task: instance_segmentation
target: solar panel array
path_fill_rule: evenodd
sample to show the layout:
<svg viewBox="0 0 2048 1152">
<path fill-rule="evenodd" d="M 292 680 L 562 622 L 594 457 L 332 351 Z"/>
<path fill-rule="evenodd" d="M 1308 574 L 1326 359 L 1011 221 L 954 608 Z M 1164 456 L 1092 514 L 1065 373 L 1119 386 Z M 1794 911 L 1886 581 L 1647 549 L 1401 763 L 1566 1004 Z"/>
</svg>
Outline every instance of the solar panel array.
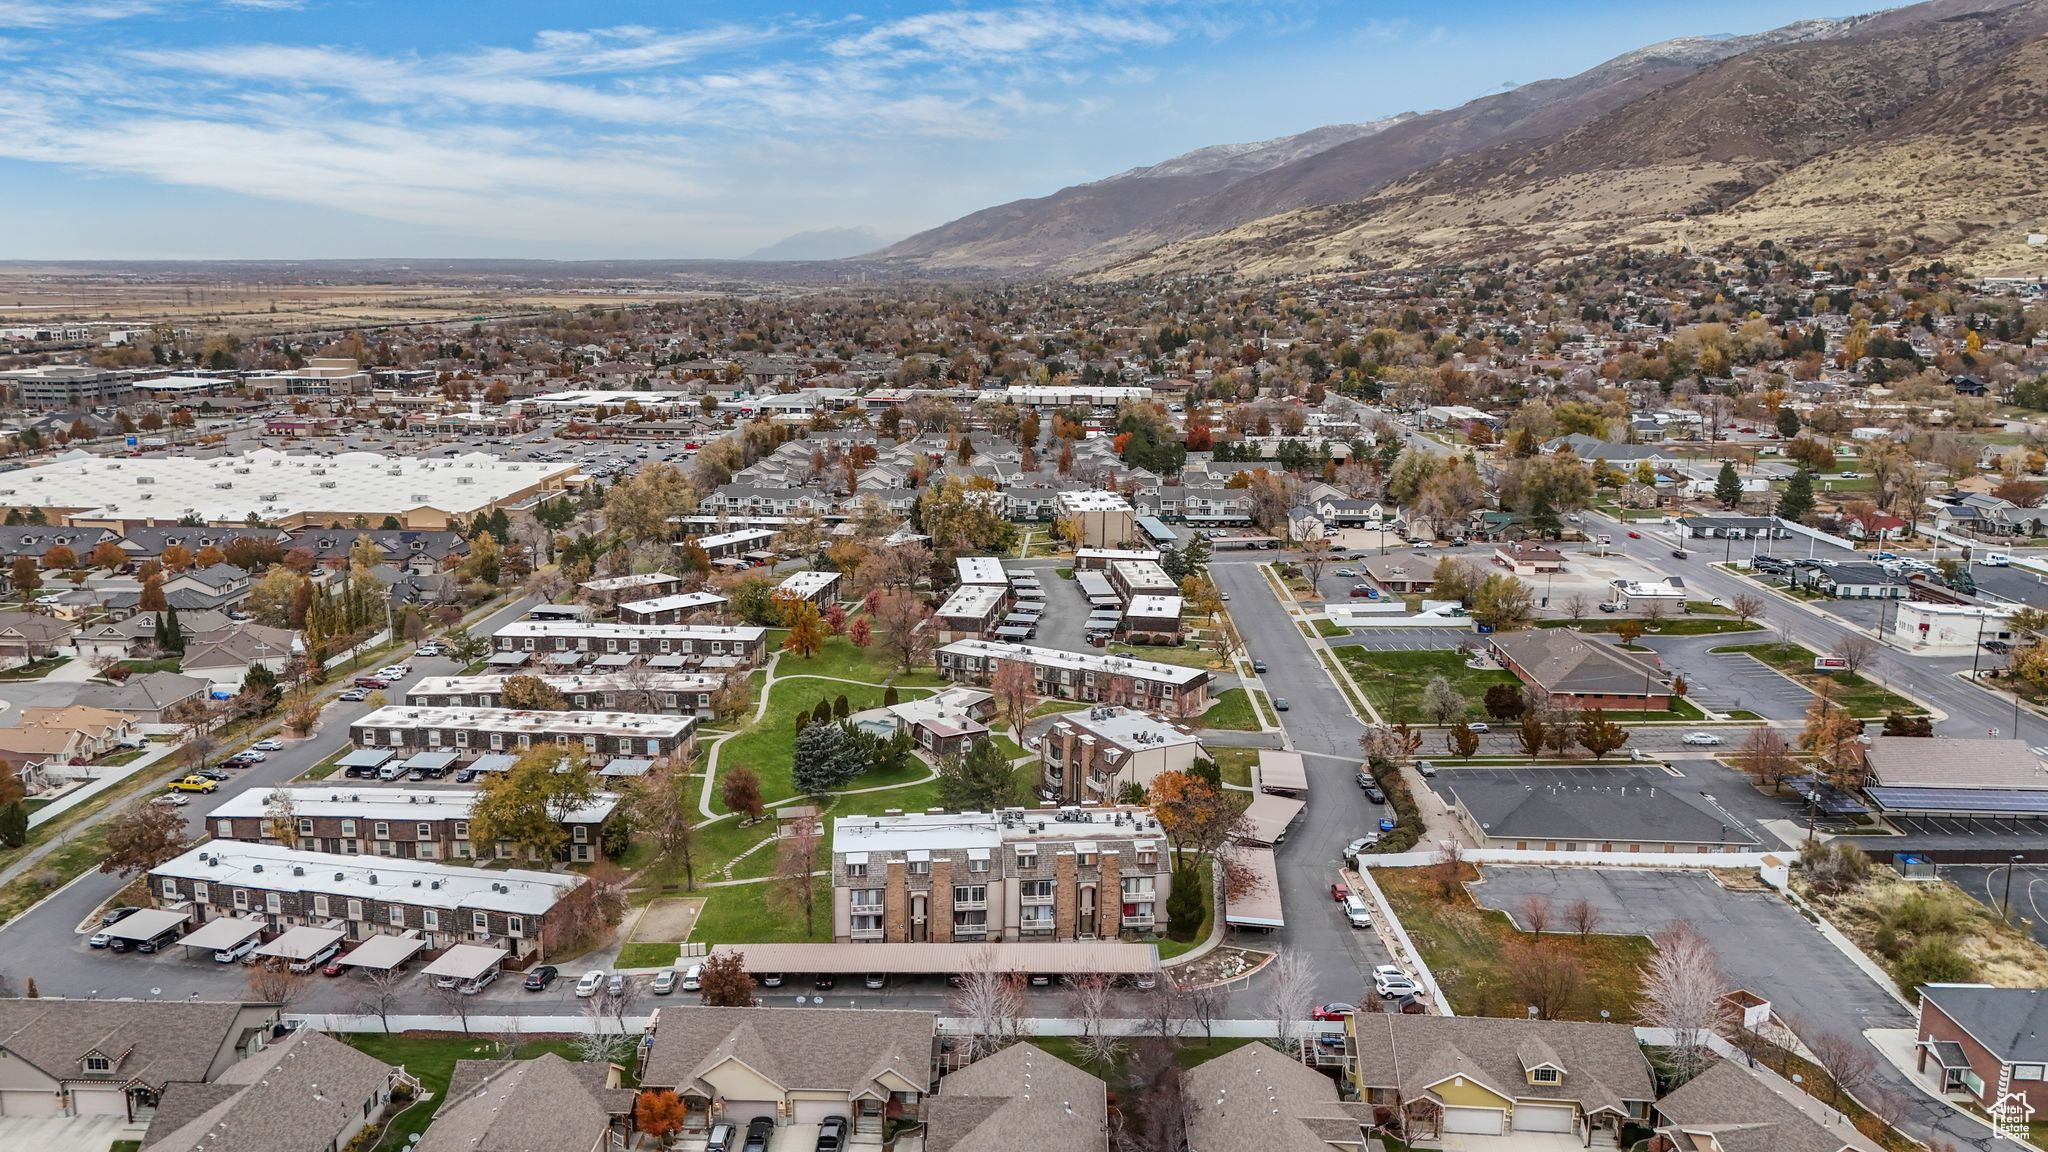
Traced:
<svg viewBox="0 0 2048 1152">
<path fill-rule="evenodd" d="M 1958 813 L 2015 816 L 2048 816 L 2048 791 L 1874 786 L 1866 789 L 1866 793 L 1880 807 L 1888 811 Z"/>
</svg>

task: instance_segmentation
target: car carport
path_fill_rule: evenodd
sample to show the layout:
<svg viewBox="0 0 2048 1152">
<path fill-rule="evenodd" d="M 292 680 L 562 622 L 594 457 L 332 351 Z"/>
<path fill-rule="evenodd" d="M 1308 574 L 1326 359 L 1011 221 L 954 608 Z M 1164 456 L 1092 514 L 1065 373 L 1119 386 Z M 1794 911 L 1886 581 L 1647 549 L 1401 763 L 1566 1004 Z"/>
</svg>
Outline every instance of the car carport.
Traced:
<svg viewBox="0 0 2048 1152">
<path fill-rule="evenodd" d="M 212 953 L 232 949 L 261 933 L 267 925 L 261 918 L 228 916 L 214 919 L 178 941 L 179 945 L 203 953 Z"/>
<path fill-rule="evenodd" d="M 424 973 L 440 987 L 456 987 L 466 994 L 482 990 L 477 982 L 487 974 L 496 971 L 508 954 L 504 949 L 479 945 L 456 944 L 426 967 Z"/>
<path fill-rule="evenodd" d="M 374 771 L 393 758 L 394 753 L 388 750 L 364 748 L 352 750 L 336 762 L 336 766 L 346 772 L 353 769 L 366 769 Z"/>
<path fill-rule="evenodd" d="M 1239 894 L 1226 896 L 1226 923 L 1231 927 L 1269 930 L 1285 927 L 1275 855 L 1270 849 L 1244 849 L 1237 852 L 1238 859 L 1250 873 L 1251 880 Z"/>
<path fill-rule="evenodd" d="M 457 757 L 453 751 L 428 751 L 415 754 L 403 763 L 402 767 L 409 772 L 417 772 L 424 776 L 437 776 L 445 774 L 449 767 L 455 763 Z"/>
<path fill-rule="evenodd" d="M 1293 821 L 1307 805 L 1305 801 L 1286 796 L 1257 793 L 1245 811 L 1246 830 L 1240 842 L 1270 846 L 1278 844 Z"/>
<path fill-rule="evenodd" d="M 142 909 L 129 915 L 106 929 L 106 933 L 111 939 L 133 945 L 148 941 L 187 922 L 189 917 L 184 912 L 162 909 Z"/>
<path fill-rule="evenodd" d="M 1289 796 L 1298 796 L 1308 792 L 1308 782 L 1304 760 L 1300 753 L 1262 748 L 1252 774 L 1254 791 L 1260 793 L 1277 793 Z"/>
<path fill-rule="evenodd" d="M 426 941 L 415 933 L 408 932 L 404 935 L 376 935 L 365 941 L 340 959 L 341 965 L 375 971 L 388 971 L 403 965 L 425 946 Z"/>
<path fill-rule="evenodd" d="M 291 928 L 274 940 L 258 948 L 253 955 L 296 962 L 307 960 L 340 941 L 345 933 L 339 928 L 300 926 Z"/>
</svg>

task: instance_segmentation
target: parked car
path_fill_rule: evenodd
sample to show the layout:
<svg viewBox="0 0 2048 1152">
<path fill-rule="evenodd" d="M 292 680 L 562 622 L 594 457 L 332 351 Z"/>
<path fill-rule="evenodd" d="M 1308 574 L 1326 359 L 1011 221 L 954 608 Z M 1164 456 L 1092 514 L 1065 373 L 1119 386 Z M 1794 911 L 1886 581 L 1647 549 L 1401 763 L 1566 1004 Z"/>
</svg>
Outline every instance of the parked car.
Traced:
<svg viewBox="0 0 2048 1152">
<path fill-rule="evenodd" d="M 1468 729 L 1473 732 L 1483 734 L 1490 732 L 1490 727 L 1488 723 L 1483 721 L 1474 721 L 1467 724 Z"/>
<path fill-rule="evenodd" d="M 218 789 L 218 784 L 215 780 L 194 774 L 171 781 L 167 787 L 174 792 L 189 792 L 210 793 Z"/>
<path fill-rule="evenodd" d="M 1415 764 L 1415 768 L 1419 774 L 1425 777 L 1434 777 L 1437 772 L 1432 762 L 1427 760 L 1418 760 Z"/>
<path fill-rule="evenodd" d="M 230 763 L 247 765 L 267 761 L 267 754 L 251 749 L 232 754 L 228 759 Z"/>
<path fill-rule="evenodd" d="M 118 906 L 109 910 L 101 917 L 100 925 L 104 927 L 112 925 L 139 910 L 139 906 Z"/>
<path fill-rule="evenodd" d="M 529 970 L 524 978 L 523 987 L 530 991 L 545 991 L 559 977 L 559 969 L 551 965 L 539 965 Z"/>
<path fill-rule="evenodd" d="M 760 1116 L 749 1121 L 741 1152 L 766 1152 L 776 1126 L 772 1117 Z"/>
<path fill-rule="evenodd" d="M 828 973 L 822 973 L 815 976 L 813 986 L 816 990 L 828 991 L 833 989 L 836 984 L 835 975 Z"/>
<path fill-rule="evenodd" d="M 1391 965 L 1376 966 L 1373 972 L 1374 992 L 1383 999 L 1389 1000 L 1416 994 L 1420 989 L 1413 977 L 1397 966 Z"/>
<path fill-rule="evenodd" d="M 593 969 L 585 973 L 578 981 L 575 987 L 575 995 L 579 998 L 590 998 L 602 991 L 605 985 L 607 974 L 603 969 Z"/>
<path fill-rule="evenodd" d="M 1350 926 L 1356 929 L 1364 929 L 1372 927 L 1372 919 L 1369 907 L 1362 898 L 1355 894 L 1350 894 L 1343 903 L 1344 914 Z"/>
<path fill-rule="evenodd" d="M 650 984 L 650 991 L 655 995 L 669 995 L 674 991 L 681 977 L 675 968 L 665 968 L 656 974 Z"/>
<path fill-rule="evenodd" d="M 1341 903 L 1350 897 L 1351 893 L 1348 884 L 1341 882 L 1331 884 L 1330 890 L 1334 902 Z"/>
<path fill-rule="evenodd" d="M 1341 567 L 1335 570 L 1335 575 L 1344 578 L 1355 578 L 1360 574 L 1355 570 L 1348 567 Z"/>
<path fill-rule="evenodd" d="M 834 1115 L 826 1118 L 819 1124 L 819 1132 L 815 1146 L 815 1152 L 842 1152 L 845 1146 L 849 1127 L 849 1120 L 846 1116 Z"/>
<path fill-rule="evenodd" d="M 346 702 L 358 702 L 366 700 L 368 694 L 367 690 L 360 688 L 352 688 L 339 693 L 338 700 Z"/>
<path fill-rule="evenodd" d="M 1694 746 L 1717 746 L 1723 744 L 1724 740 L 1721 736 L 1711 733 L 1699 731 L 1685 733 L 1681 740 L 1683 744 Z"/>
<path fill-rule="evenodd" d="M 1340 862 L 1344 862 L 1364 851 L 1377 845 L 1381 836 L 1377 834 L 1369 834 L 1352 840 L 1340 855 Z"/>
<path fill-rule="evenodd" d="M 96 949 L 107 948 L 114 938 L 107 929 L 103 929 L 93 934 L 88 940 L 89 947 Z"/>
<path fill-rule="evenodd" d="M 323 976 L 333 977 L 341 975 L 344 970 L 345 955 L 337 955 L 331 959 L 320 969 Z"/>
<path fill-rule="evenodd" d="M 1597 608 L 1604 613 L 1614 613 L 1618 611 L 1618 606 L 1611 602 L 1602 601 Z"/>
<path fill-rule="evenodd" d="M 737 1130 L 733 1124 L 720 1122 L 711 1126 L 708 1135 L 705 1152 L 732 1152 Z"/>
<path fill-rule="evenodd" d="M 628 977 L 625 973 L 614 972 L 609 977 L 606 988 L 608 994 L 615 997 L 621 996 L 625 993 Z"/>
<path fill-rule="evenodd" d="M 1252 663 L 1253 671 L 1257 674 L 1263 674 L 1267 672 L 1267 666 L 1264 661 L 1255 659 Z"/>
<path fill-rule="evenodd" d="M 879 990 L 885 988 L 887 984 L 887 974 L 880 972 L 870 972 L 864 976 L 864 986 L 870 990 Z"/>
<path fill-rule="evenodd" d="M 273 738 L 261 740 L 250 746 L 254 750 L 260 752 L 280 751 L 285 745 L 279 740 Z"/>
<path fill-rule="evenodd" d="M 162 806 L 169 806 L 174 807 L 188 805 L 188 798 L 180 793 L 172 792 L 153 798 L 152 803 Z"/>
<path fill-rule="evenodd" d="M 1995 639 L 1984 641 L 1982 646 L 1987 650 L 1995 654 L 2006 654 L 2012 651 L 2012 645 L 2006 641 Z"/>
<path fill-rule="evenodd" d="M 1375 804 L 1382 804 L 1386 802 L 1385 792 L 1375 783 L 1369 782 L 1362 787 L 1363 793 L 1368 801 Z"/>
<path fill-rule="evenodd" d="M 756 980 L 762 987 L 776 988 L 781 987 L 785 980 L 784 974 L 778 972 L 754 974 Z"/>
<path fill-rule="evenodd" d="M 217 782 L 225 781 L 230 779 L 229 773 L 218 768 L 206 768 L 197 770 L 192 774 Z"/>
<path fill-rule="evenodd" d="M 356 688 L 372 690 L 381 690 L 390 687 L 389 681 L 375 676 L 362 676 L 355 679 L 353 683 Z"/>
<path fill-rule="evenodd" d="M 1284 712 L 1290 710 L 1290 704 L 1287 698 L 1276 696 L 1273 699 L 1273 705 L 1276 711 Z"/>
<path fill-rule="evenodd" d="M 1312 1021 L 1339 1021 L 1354 1014 L 1358 1010 L 1355 1005 L 1342 1002 L 1335 1002 L 1316 1006 L 1312 1012 Z"/>
</svg>

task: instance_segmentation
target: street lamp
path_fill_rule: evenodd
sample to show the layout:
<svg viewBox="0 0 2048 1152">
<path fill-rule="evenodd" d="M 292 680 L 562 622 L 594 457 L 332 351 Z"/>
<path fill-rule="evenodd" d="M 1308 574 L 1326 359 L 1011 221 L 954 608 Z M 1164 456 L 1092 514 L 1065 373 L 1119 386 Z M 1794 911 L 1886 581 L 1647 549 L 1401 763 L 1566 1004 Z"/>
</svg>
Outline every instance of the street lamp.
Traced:
<svg viewBox="0 0 2048 1152">
<path fill-rule="evenodd" d="M 2009 924 L 2011 919 L 2010 890 L 2014 865 L 2024 859 L 2024 854 L 2013 854 L 2008 860 L 2002 904 L 2002 919 Z"/>
</svg>

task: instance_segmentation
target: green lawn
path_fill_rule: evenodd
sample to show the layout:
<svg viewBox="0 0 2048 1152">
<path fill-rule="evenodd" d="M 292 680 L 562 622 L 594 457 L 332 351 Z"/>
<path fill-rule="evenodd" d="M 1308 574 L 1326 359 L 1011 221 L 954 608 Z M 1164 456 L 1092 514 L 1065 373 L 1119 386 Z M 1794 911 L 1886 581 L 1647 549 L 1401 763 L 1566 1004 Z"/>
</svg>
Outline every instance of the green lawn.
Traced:
<svg viewBox="0 0 2048 1152">
<path fill-rule="evenodd" d="M 815 920 L 813 936 L 804 936 L 801 912 L 790 912 L 771 897 L 771 884 L 753 884 L 703 890 L 706 901 L 690 937 L 693 943 L 732 944 L 783 942 L 829 942 L 832 937 L 832 896 L 829 876 L 814 877 Z"/>
<path fill-rule="evenodd" d="M 1084 710 L 1092 706 L 1088 701 L 1048 699 L 1033 707 L 1027 714 L 1027 718 L 1036 718 L 1048 715 Z"/>
<path fill-rule="evenodd" d="M 1738 620 L 1727 618 L 1680 617 L 1667 619 L 1645 626 L 1642 636 L 1647 639 L 1663 636 L 1688 636 L 1746 632 L 1761 630 L 1762 624 L 1744 624 Z M 1603 618 L 1575 622 L 1567 620 L 1546 620 L 1537 622 L 1537 626 L 1545 628 L 1572 627 L 1587 633 L 1613 633 L 1617 631 L 1619 620 Z"/>
<path fill-rule="evenodd" d="M 141 757 L 149 749 L 143 748 L 133 748 L 119 751 L 93 762 L 95 767 L 113 767 L 125 765 Z"/>
<path fill-rule="evenodd" d="M 1461 1015 L 1523 1017 L 1526 999 L 1516 991 L 1511 944 L 1530 939 L 1501 912 L 1477 907 L 1461 884 L 1445 897 L 1432 882 L 1427 869 L 1376 869 L 1373 875 L 1455 1011 Z M 1555 924 L 1543 946 L 1565 949 L 1581 976 L 1581 992 L 1559 1016 L 1566 1019 L 1600 1020 L 1600 1010 L 1610 1011 L 1614 1023 L 1634 1023 L 1644 966 L 1655 947 L 1646 937 L 1593 934 L 1582 940 Z M 1477 874 L 1468 864 L 1461 867 L 1467 882 Z M 1562 919 L 1563 908 L 1557 908 L 1552 917 Z"/>
<path fill-rule="evenodd" d="M 1786 674 L 1812 690 L 1823 678 L 1835 683 L 1835 699 L 1853 715 L 1862 718 L 1881 718 L 1894 710 L 1906 715 L 1921 715 L 1925 710 L 1912 701 L 1889 691 L 1856 674 L 1843 671 L 1821 673 L 1813 670 L 1814 653 L 1802 645 L 1791 643 L 1767 643 L 1723 646 L 1711 650 L 1717 653 L 1744 653 Z"/>
<path fill-rule="evenodd" d="M 791 776 L 794 722 L 799 709 L 809 714 L 821 699 L 829 703 L 844 693 L 851 713 L 880 706 L 885 689 L 811 679 L 779 680 L 771 689 L 770 702 L 761 722 L 727 739 L 719 751 L 719 765 L 721 772 L 740 765 L 751 768 L 760 779 L 762 797 L 771 804 L 797 796 Z M 927 771 L 923 764 L 912 759 L 903 768 L 889 774 L 864 776 L 852 783 L 853 788 L 912 782 Z M 716 810 L 725 811 L 722 799 L 714 793 L 713 803 Z M 901 696 L 923 695 L 922 690 L 902 690 Z"/>
<path fill-rule="evenodd" d="M 833 677 L 880 685 L 893 682 L 900 687 L 916 686 L 935 687 L 946 683 L 928 667 L 901 674 L 894 662 L 875 643 L 864 649 L 856 647 L 844 636 L 829 638 L 821 652 L 815 657 L 803 659 L 784 653 L 775 667 L 778 678 L 803 675 Z"/>
<path fill-rule="evenodd" d="M 117 666 L 126 669 L 129 673 L 137 675 L 155 672 L 179 672 L 181 661 L 177 656 L 150 660 L 134 659 L 120 661 Z"/>
<path fill-rule="evenodd" d="M 1251 784 L 1251 767 L 1258 762 L 1259 749 L 1218 746 L 1209 750 L 1210 757 L 1218 766 L 1223 783 L 1249 788 Z"/>
<path fill-rule="evenodd" d="M 617 958 L 616 966 L 622 968 L 634 968 L 668 966 L 675 964 L 680 954 L 680 943 L 632 942 L 623 945 Z"/>
<path fill-rule="evenodd" d="M 1326 638 L 1342 638 L 1350 635 L 1350 630 L 1342 627 L 1323 617 L 1317 617 L 1311 623 L 1316 633 L 1320 636 Z"/>
<path fill-rule="evenodd" d="M 1242 688 L 1233 688 L 1217 694 L 1209 710 L 1199 718 L 1200 726 L 1208 729 L 1246 731 L 1258 731 L 1261 727 L 1246 690 Z"/>
<path fill-rule="evenodd" d="M 69 656 L 34 662 L 4 671 L 0 671 L 0 680 L 39 680 L 71 660 Z"/>
<path fill-rule="evenodd" d="M 411 1137 L 425 1130 L 434 1112 L 444 1101 L 456 1061 L 463 1059 L 494 1059 L 503 1056 L 500 1047 L 494 1040 L 481 1037 L 399 1034 L 353 1033 L 333 1037 L 389 1064 L 400 1065 L 421 1082 L 423 1092 L 432 1096 L 393 1118 L 376 1147 L 380 1149 L 401 1149 L 407 1147 Z M 565 1040 L 530 1040 L 519 1044 L 512 1055 L 518 1059 L 531 1059 L 549 1051 L 571 1060 L 578 1059 L 572 1043 Z"/>
<path fill-rule="evenodd" d="M 1468 701 L 1470 717 L 1483 716 L 1482 702 L 1486 690 L 1496 684 L 1519 685 L 1519 681 L 1510 673 L 1498 670 L 1476 670 L 1466 667 L 1463 658 L 1455 651 L 1375 652 L 1351 645 L 1334 649 L 1358 685 L 1386 721 L 1418 723 L 1427 721 L 1420 708 L 1425 687 L 1432 678 L 1441 675 Z"/>
</svg>

